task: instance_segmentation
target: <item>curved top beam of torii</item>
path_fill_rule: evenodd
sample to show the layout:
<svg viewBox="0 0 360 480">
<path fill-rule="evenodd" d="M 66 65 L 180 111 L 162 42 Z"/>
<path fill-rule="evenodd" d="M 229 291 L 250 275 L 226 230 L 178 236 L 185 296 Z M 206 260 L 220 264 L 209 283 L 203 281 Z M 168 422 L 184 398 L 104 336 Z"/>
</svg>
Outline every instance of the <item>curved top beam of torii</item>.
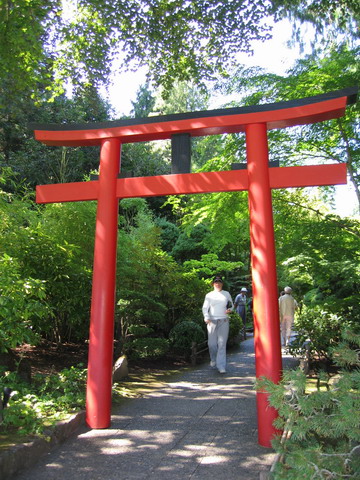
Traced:
<svg viewBox="0 0 360 480">
<path fill-rule="evenodd" d="M 143 118 L 128 119 L 88 124 L 48 124 L 44 125 L 36 124 L 31 125 L 35 132 L 35 138 L 48 145 L 57 146 L 75 146 L 100 145 L 105 138 L 120 138 L 122 143 L 129 143 L 155 140 L 168 139 L 177 134 L 188 133 L 192 136 L 202 136 L 218 134 L 244 132 L 248 124 L 265 123 L 268 130 L 313 123 L 343 116 L 345 112 L 346 105 L 355 103 L 358 90 L 357 86 L 301 99 L 262 105 L 230 108 L 176 114 Z"/>
</svg>

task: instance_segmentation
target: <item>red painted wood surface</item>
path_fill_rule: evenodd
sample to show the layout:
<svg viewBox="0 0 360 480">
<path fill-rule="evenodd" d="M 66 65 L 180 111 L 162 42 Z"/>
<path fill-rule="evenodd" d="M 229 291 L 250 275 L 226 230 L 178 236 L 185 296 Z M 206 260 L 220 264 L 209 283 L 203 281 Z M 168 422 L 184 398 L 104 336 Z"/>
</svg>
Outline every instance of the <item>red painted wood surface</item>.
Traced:
<svg viewBox="0 0 360 480">
<path fill-rule="evenodd" d="M 93 428 L 107 428 L 110 424 L 112 381 L 113 346 L 114 336 L 114 318 L 117 240 L 118 222 L 118 200 L 116 196 L 116 181 L 119 170 L 120 154 L 120 143 L 118 139 L 110 139 L 104 141 L 101 147 L 100 160 L 99 194 L 97 208 L 92 291 L 89 346 L 87 387 L 86 396 L 86 421 Z"/>
<path fill-rule="evenodd" d="M 142 197 L 205 193 L 227 191 L 240 191 L 248 189 L 248 170 L 234 170 L 232 171 L 208 172 L 147 177 L 140 177 L 117 179 L 116 196 L 122 198 Z M 270 188 L 274 189 L 279 188 L 317 186 L 322 186 L 338 184 L 346 184 L 346 163 L 338 164 L 291 167 L 277 167 L 269 169 L 270 183 Z M 36 186 L 36 203 L 48 203 L 93 200 L 98 200 L 99 181 L 91 181 Z"/>
<path fill-rule="evenodd" d="M 141 124 L 100 128 L 57 130 L 35 130 L 35 138 L 48 145 L 75 146 L 98 145 L 106 138 L 121 138 L 121 143 L 130 143 L 154 140 L 170 139 L 173 134 L 188 133 L 192 136 L 203 136 L 227 133 L 245 132 L 246 125 L 262 122 L 266 124 L 268 130 L 306 124 L 313 123 L 343 116 L 347 102 L 347 96 L 330 100 L 289 108 L 269 110 L 258 112 L 221 116 L 193 118 L 161 122 L 154 116 L 154 123 Z"/>
<path fill-rule="evenodd" d="M 246 142 L 249 183 L 249 197 L 251 256 L 253 302 L 254 332 L 256 367 L 256 378 L 266 377 L 276 383 L 280 382 L 282 367 L 278 303 L 278 293 L 274 230 L 270 178 L 268 164 L 268 152 L 266 124 L 256 124 L 247 126 L 246 135 Z M 277 411 L 268 405 L 268 394 L 264 392 L 257 392 L 258 434 L 259 444 L 266 447 L 271 447 L 271 437 L 277 433 L 273 426 L 273 422 L 277 415 Z"/>
</svg>

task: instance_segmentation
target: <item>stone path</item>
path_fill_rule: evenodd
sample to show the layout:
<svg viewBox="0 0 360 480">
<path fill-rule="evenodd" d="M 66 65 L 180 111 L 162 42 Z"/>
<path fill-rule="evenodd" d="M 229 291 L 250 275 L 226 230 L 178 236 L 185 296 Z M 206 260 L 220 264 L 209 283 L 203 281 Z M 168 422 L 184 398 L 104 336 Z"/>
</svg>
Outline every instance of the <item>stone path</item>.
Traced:
<svg viewBox="0 0 360 480">
<path fill-rule="evenodd" d="M 184 479 L 199 480 L 246 480 L 259 479 L 261 472 L 268 471 L 276 455 L 271 449 L 259 446 L 257 442 L 257 425 L 254 384 L 255 374 L 253 338 L 242 343 L 238 351 L 228 355 L 227 373 L 223 376 L 206 364 L 171 378 L 169 382 L 139 398 L 130 400 L 114 408 L 111 427 L 103 430 L 90 430 L 84 427 L 77 434 L 41 459 L 35 467 L 13 478 L 17 480 L 135 480 L 149 479 L 170 480 Z M 294 360 L 284 355 L 284 365 L 292 366 Z"/>
</svg>

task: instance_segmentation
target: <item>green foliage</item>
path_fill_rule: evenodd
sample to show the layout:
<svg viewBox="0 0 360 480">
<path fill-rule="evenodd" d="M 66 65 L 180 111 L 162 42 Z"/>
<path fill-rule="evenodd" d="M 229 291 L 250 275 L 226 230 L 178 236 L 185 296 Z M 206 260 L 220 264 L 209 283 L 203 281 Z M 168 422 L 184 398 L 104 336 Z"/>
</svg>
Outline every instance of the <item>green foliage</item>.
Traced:
<svg viewBox="0 0 360 480">
<path fill-rule="evenodd" d="M 66 411 L 70 411 L 83 408 L 85 401 L 85 389 L 87 373 L 87 370 L 78 366 L 63 370 L 57 375 L 46 376 L 40 375 L 35 376 L 33 382 L 39 396 L 44 400 L 48 399 L 49 411 L 53 411 L 54 415 L 59 410 Z"/>
<path fill-rule="evenodd" d="M 281 0 L 244 2 L 240 0 L 224 3 L 213 0 L 184 3 L 156 0 L 149 6 L 146 1 L 115 2 L 108 0 L 94 0 L 61 2 L 57 0 L 42 2 L 31 0 L 19 0 L 15 2 L 4 2 L 0 9 L 0 45 L 2 53 L 0 83 L 8 96 L 10 104 L 19 97 L 32 97 L 36 100 L 51 99 L 63 92 L 65 83 L 70 81 L 75 88 L 79 86 L 98 85 L 109 81 L 112 61 L 120 51 L 126 56 L 121 59 L 122 70 L 147 65 L 150 78 L 170 89 L 175 80 L 190 80 L 198 84 L 205 84 L 204 80 L 226 73 L 238 52 L 251 52 L 251 41 L 270 39 L 270 14 L 277 20 L 285 16 L 289 17 L 295 25 L 298 20 L 314 23 L 317 29 L 322 32 L 324 27 L 334 26 L 344 33 L 358 26 L 359 14 L 357 3 L 352 0 L 325 0 L 309 2 L 304 6 L 300 1 Z"/>
<path fill-rule="evenodd" d="M 341 315 L 324 310 L 324 307 L 315 307 L 309 308 L 305 306 L 300 315 L 297 315 L 295 323 L 295 330 L 299 333 L 291 345 L 291 351 L 298 352 L 303 349 L 303 345 L 306 340 L 310 340 L 309 347 L 309 352 L 312 357 L 316 356 L 319 358 L 328 357 L 331 346 L 338 343 L 343 329 L 347 322 Z"/>
<path fill-rule="evenodd" d="M 160 235 L 161 244 L 161 248 L 166 252 L 171 253 L 176 243 L 180 233 L 178 226 L 171 222 L 163 218 L 158 218 L 154 220 L 156 224 L 161 230 Z"/>
<path fill-rule="evenodd" d="M 114 48 L 120 48 L 126 54 L 122 64 L 129 65 L 147 64 L 152 77 L 167 86 L 171 85 L 176 78 L 183 80 L 193 79 L 199 81 L 203 75 L 210 74 L 216 71 L 223 71 L 225 66 L 237 51 L 250 48 L 250 41 L 256 38 L 267 38 L 268 27 L 259 20 L 266 17 L 269 11 L 269 6 L 257 1 L 248 5 L 238 1 L 223 5 L 215 1 L 190 3 L 161 1 L 155 1 L 149 9 L 146 2 L 101 2 L 101 9 L 97 0 L 85 2 L 75 10 L 72 20 L 64 29 L 63 46 L 60 50 L 63 58 L 58 63 L 62 75 L 77 72 L 76 77 L 98 78 L 109 70 L 109 61 Z M 251 21 L 251 28 L 247 27 Z"/>
<path fill-rule="evenodd" d="M 205 195 L 192 195 L 182 209 L 182 223 L 188 233 L 197 225 L 202 224 L 210 233 L 203 238 L 203 246 L 208 251 L 220 255 L 225 259 L 230 261 L 235 258 L 241 261 L 245 259 L 244 254 L 249 248 L 249 242 L 248 209 L 247 196 L 242 192 L 223 192 L 221 193 L 213 193 Z M 227 163 L 231 162 L 231 159 L 227 159 Z"/>
<path fill-rule="evenodd" d="M 191 112 L 202 110 L 207 110 L 209 102 L 209 95 L 200 89 L 196 83 L 189 81 L 188 82 L 182 81 L 175 81 L 173 84 L 165 99 L 163 93 L 163 89 L 157 89 L 154 107 L 154 112 L 160 112 L 164 115 L 168 115 L 176 113 Z"/>
<path fill-rule="evenodd" d="M 133 335 L 137 337 L 144 337 L 148 335 L 153 333 L 154 331 L 153 329 L 143 325 L 130 325 L 127 330 L 127 331 L 129 335 Z"/>
<path fill-rule="evenodd" d="M 233 311 L 228 315 L 229 321 L 229 336 L 228 341 L 230 345 L 232 344 L 237 340 L 240 333 L 243 327 L 243 325 L 241 317 L 234 311 Z"/>
<path fill-rule="evenodd" d="M 138 205 L 132 202 L 130 215 L 130 205 L 126 204 L 126 211 L 121 211 L 130 220 L 126 222 L 128 233 L 119 230 L 118 281 L 119 314 L 118 319 L 122 337 L 125 339 L 129 325 L 138 324 L 149 326 L 162 336 L 166 337 L 173 326 L 182 318 L 196 318 L 202 313 L 199 304 L 204 297 L 206 285 L 195 273 L 186 271 L 169 255 L 160 248 L 161 240 L 161 233 L 150 212 L 143 205 Z"/>
<path fill-rule="evenodd" d="M 50 329 L 51 338 L 57 341 L 65 339 L 81 339 L 84 332 L 82 323 L 87 316 L 91 287 L 91 274 L 90 265 L 84 265 L 82 260 L 75 253 L 77 247 L 68 243 L 60 238 L 55 241 L 40 228 L 28 229 L 24 234 L 22 249 L 17 250 L 15 244 L 13 252 L 17 254 L 23 272 L 28 275 L 34 276 L 46 282 L 46 299 L 51 306 L 55 320 L 40 327 L 40 332 L 44 333 Z M 10 245 L 6 249 L 10 251 Z"/>
<path fill-rule="evenodd" d="M 38 339 L 38 332 L 35 325 L 42 324 L 43 320 L 51 315 L 51 310 L 45 299 L 46 295 L 44 282 L 40 280 L 29 277 L 25 278 L 21 276 L 19 264 L 16 259 L 10 257 L 4 254 L 0 259 L 0 352 L 6 351 L 23 343 L 36 343 Z"/>
<path fill-rule="evenodd" d="M 17 184 L 22 183 L 34 190 L 37 184 L 59 183 L 77 181 L 81 181 L 94 170 L 98 169 L 99 163 L 99 147 L 79 147 L 75 148 L 63 147 L 50 147 L 35 140 L 29 123 L 73 123 L 108 120 L 110 113 L 110 108 L 93 88 L 84 88 L 70 99 L 63 95 L 55 99 L 53 103 L 45 103 L 37 107 L 30 98 L 18 97 L 8 104 L 10 97 L 1 98 L 4 107 L 0 112 L 0 164 L 11 167 L 14 173 Z M 8 182 L 5 189 L 12 191 L 11 186 Z M 0 98 L 1 96 L 1 73 L 0 75 Z"/>
<path fill-rule="evenodd" d="M 348 327 L 345 325 L 343 329 L 341 338 L 339 343 L 335 346 L 330 348 L 331 357 L 334 364 L 341 368 L 345 370 L 349 368 L 352 369 L 352 367 L 358 363 L 359 359 L 359 349 L 357 348 L 360 344 L 360 328 L 359 324 L 355 325 L 351 325 Z"/>
<path fill-rule="evenodd" d="M 287 435 L 274 439 L 273 446 L 282 455 L 271 478 L 293 480 L 305 478 L 357 478 L 360 470 L 360 459 L 357 453 L 360 436 L 360 360 L 359 356 L 360 336 L 349 330 L 342 336 L 342 343 L 333 349 L 333 356 L 338 358 L 338 365 L 346 364 L 347 368 L 342 370 L 331 380 L 323 375 L 319 378 L 327 387 L 311 392 L 307 392 L 307 380 L 305 374 L 299 370 L 285 372 L 282 382 L 277 385 L 266 379 L 260 380 L 257 387 L 268 392 L 270 404 L 278 410 L 279 416 L 275 423 L 277 428 L 286 429 Z"/>
<path fill-rule="evenodd" d="M 51 59 L 47 57 L 47 52 L 42 42 L 51 32 L 54 19 L 53 15 L 58 9 L 58 2 L 44 2 L 20 0 L 15 3 L 7 2 L 1 2 L 0 11 L 0 48 L 2 52 L 0 65 L 1 77 L 0 81 L 7 84 L 8 90 L 13 99 L 24 91 L 36 91 L 40 83 L 45 89 L 51 81 L 51 75 L 48 68 Z M 29 18 L 33 19 L 30 23 Z"/>
<path fill-rule="evenodd" d="M 137 359 L 160 358 L 164 356 L 168 352 L 169 348 L 169 344 L 168 340 L 164 338 L 147 337 L 145 338 L 136 338 L 128 342 L 124 346 L 124 350 L 126 355 L 131 359 Z"/>
<path fill-rule="evenodd" d="M 14 322 L 15 307 L 18 311 L 13 340 L 16 341 L 15 330 L 26 324 L 28 329 L 31 327 L 32 336 L 41 334 L 57 341 L 87 338 L 88 330 L 87 326 L 91 286 L 91 273 L 93 258 L 93 242 L 87 239 L 93 238 L 95 210 L 93 205 L 84 203 L 61 205 L 50 205 L 41 209 L 36 208 L 26 196 L 22 199 L 16 195 L 0 192 L 0 249 L 9 258 L 0 279 L 1 287 L 4 291 L 13 292 L 11 303 L 13 310 L 5 322 Z M 19 285 L 23 282 L 23 293 Z M 10 300 L 6 300 L 8 309 Z M 36 294 L 38 299 L 35 304 Z"/>
<path fill-rule="evenodd" d="M 122 297 L 118 302 L 118 306 L 117 315 L 121 322 L 122 334 L 124 337 L 130 334 L 138 336 L 140 335 L 144 335 L 144 329 L 149 329 L 151 332 L 155 327 L 157 331 L 160 331 L 165 321 L 166 307 L 162 303 L 155 300 L 150 296 L 140 291 L 128 290 L 123 288 L 121 292 Z"/>
<path fill-rule="evenodd" d="M 1 392 L 6 385 L 13 390 L 11 399 L 8 406 L 3 412 L 3 421 L 0 427 L 5 431 L 11 431 L 15 430 L 22 434 L 42 434 L 49 425 L 64 417 L 64 415 L 84 408 L 85 404 L 85 396 L 86 370 L 80 366 L 62 370 L 57 374 L 47 376 L 38 374 L 34 376 L 33 380 L 31 385 L 21 382 L 14 373 L 2 372 L 2 376 L 0 376 L 0 386 Z"/>
<path fill-rule="evenodd" d="M 170 88 L 175 79 L 202 81 L 204 77 L 213 76 L 218 72 L 223 72 L 238 51 L 251 50 L 251 41 L 268 38 L 270 28 L 264 22 L 270 11 L 270 5 L 257 0 L 248 4 L 238 0 L 225 5 L 213 0 L 190 3 L 163 1 L 156 0 L 150 7 L 146 1 L 115 2 L 94 0 L 61 2 L 54 0 L 45 3 L 32 0 L 20 0 L 16 2 L 5 2 L 0 9 L 0 46 L 2 51 L 0 83 L 5 84 L 12 99 L 26 94 L 37 99 L 52 98 L 65 90 L 64 86 L 69 80 L 74 87 L 81 85 L 97 85 L 109 82 L 112 61 L 120 51 L 126 57 L 121 60 L 124 69 L 147 65 L 150 77 Z"/>
<path fill-rule="evenodd" d="M 136 98 L 135 102 L 131 102 L 133 107 L 131 112 L 135 118 L 143 118 L 148 117 L 150 113 L 154 111 L 155 99 L 147 81 L 146 84 L 139 87 Z"/>
<path fill-rule="evenodd" d="M 194 259 L 199 259 L 203 255 L 207 253 L 207 250 L 204 245 L 206 237 L 210 236 L 210 232 L 208 228 L 203 225 L 199 224 L 199 225 L 194 226 L 189 234 L 186 232 L 181 232 L 176 240 L 175 244 L 170 252 L 173 257 L 178 261 L 182 263 L 187 260 Z"/>
<path fill-rule="evenodd" d="M 200 260 L 193 260 L 185 261 L 183 265 L 185 269 L 191 272 L 195 272 L 202 277 L 206 277 L 211 280 L 216 274 L 225 276 L 227 272 L 230 272 L 242 266 L 240 262 L 234 262 L 224 261 L 219 259 L 218 255 L 211 253 L 207 253 L 209 254 L 202 255 Z"/>
<path fill-rule="evenodd" d="M 335 90 L 358 85 L 360 79 L 359 58 L 359 46 L 351 48 L 345 39 L 343 42 L 329 42 L 326 47 L 315 48 L 312 53 L 297 61 L 294 67 L 287 71 L 285 77 L 266 73 L 258 68 L 246 68 L 242 66 L 230 79 L 226 92 L 242 95 L 242 104 L 251 105 L 270 102 L 276 102 L 307 97 Z M 355 189 L 358 199 L 358 213 L 360 204 L 359 175 L 360 168 L 359 147 L 359 102 L 346 108 L 345 115 L 341 118 L 276 132 L 269 134 L 270 159 L 273 153 L 275 159 L 279 160 L 281 165 L 297 165 L 309 163 L 311 159 L 315 164 L 322 163 L 346 162 L 349 177 Z M 330 192 L 328 188 L 322 188 L 323 195 Z"/>
<path fill-rule="evenodd" d="M 351 34 L 355 40 L 358 36 L 358 29 L 360 21 L 360 10 L 357 2 L 353 0 L 312 0 L 305 2 L 298 0 L 272 0 L 273 8 L 276 19 L 287 18 L 294 22 L 294 35 L 295 39 L 302 41 L 300 32 L 298 23 L 309 23 L 314 26 L 318 34 L 329 36 L 329 29 L 333 37 L 340 33 Z"/>
<path fill-rule="evenodd" d="M 139 142 L 141 143 L 128 144 L 124 144 L 122 148 L 121 163 L 121 172 L 126 176 L 141 176 L 164 175 L 169 174 L 171 170 L 170 162 L 171 156 L 169 148 L 159 148 L 159 146 L 153 142 Z M 123 199 L 121 203 L 125 203 Z"/>
<path fill-rule="evenodd" d="M 201 326 L 193 321 L 186 320 L 179 323 L 173 327 L 169 334 L 169 338 L 171 346 L 174 350 L 181 353 L 181 354 L 190 355 L 191 351 L 192 343 L 200 344 L 205 341 L 206 337 L 204 330 Z"/>
</svg>

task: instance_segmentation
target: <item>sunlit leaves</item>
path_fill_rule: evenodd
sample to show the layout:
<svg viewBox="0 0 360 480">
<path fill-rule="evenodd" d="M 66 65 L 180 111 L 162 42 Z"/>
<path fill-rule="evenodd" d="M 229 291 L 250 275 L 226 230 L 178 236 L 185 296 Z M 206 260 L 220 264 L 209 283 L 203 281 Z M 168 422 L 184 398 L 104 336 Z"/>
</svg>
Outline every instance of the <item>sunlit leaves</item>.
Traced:
<svg viewBox="0 0 360 480">
<path fill-rule="evenodd" d="M 37 99 L 59 94 L 67 81 L 74 85 L 97 85 L 107 82 L 114 58 L 120 59 L 120 70 L 146 65 L 151 78 L 158 84 L 164 84 L 168 90 L 175 79 L 202 82 L 205 78 L 225 71 L 238 51 L 248 51 L 252 40 L 269 38 L 269 29 L 265 21 L 270 9 L 271 3 L 258 0 L 250 2 L 239 0 L 223 3 L 216 0 L 204 1 L 155 0 L 129 1 L 90 0 L 66 1 L 20 0 L 16 2 L 4 1 L 0 2 L 0 45 L 2 54 L 0 62 L 0 78 L 3 88 L 8 88 L 11 93 L 29 92 Z"/>
<path fill-rule="evenodd" d="M 296 27 L 296 23 L 301 24 L 306 22 L 312 24 L 318 33 L 322 35 L 330 31 L 334 37 L 339 33 L 351 35 L 355 38 L 359 36 L 360 8 L 357 0 L 309 0 L 305 1 L 301 0 L 272 0 L 274 10 L 275 18 L 290 18 L 294 23 L 294 37 L 301 41 L 300 29 Z"/>
</svg>

